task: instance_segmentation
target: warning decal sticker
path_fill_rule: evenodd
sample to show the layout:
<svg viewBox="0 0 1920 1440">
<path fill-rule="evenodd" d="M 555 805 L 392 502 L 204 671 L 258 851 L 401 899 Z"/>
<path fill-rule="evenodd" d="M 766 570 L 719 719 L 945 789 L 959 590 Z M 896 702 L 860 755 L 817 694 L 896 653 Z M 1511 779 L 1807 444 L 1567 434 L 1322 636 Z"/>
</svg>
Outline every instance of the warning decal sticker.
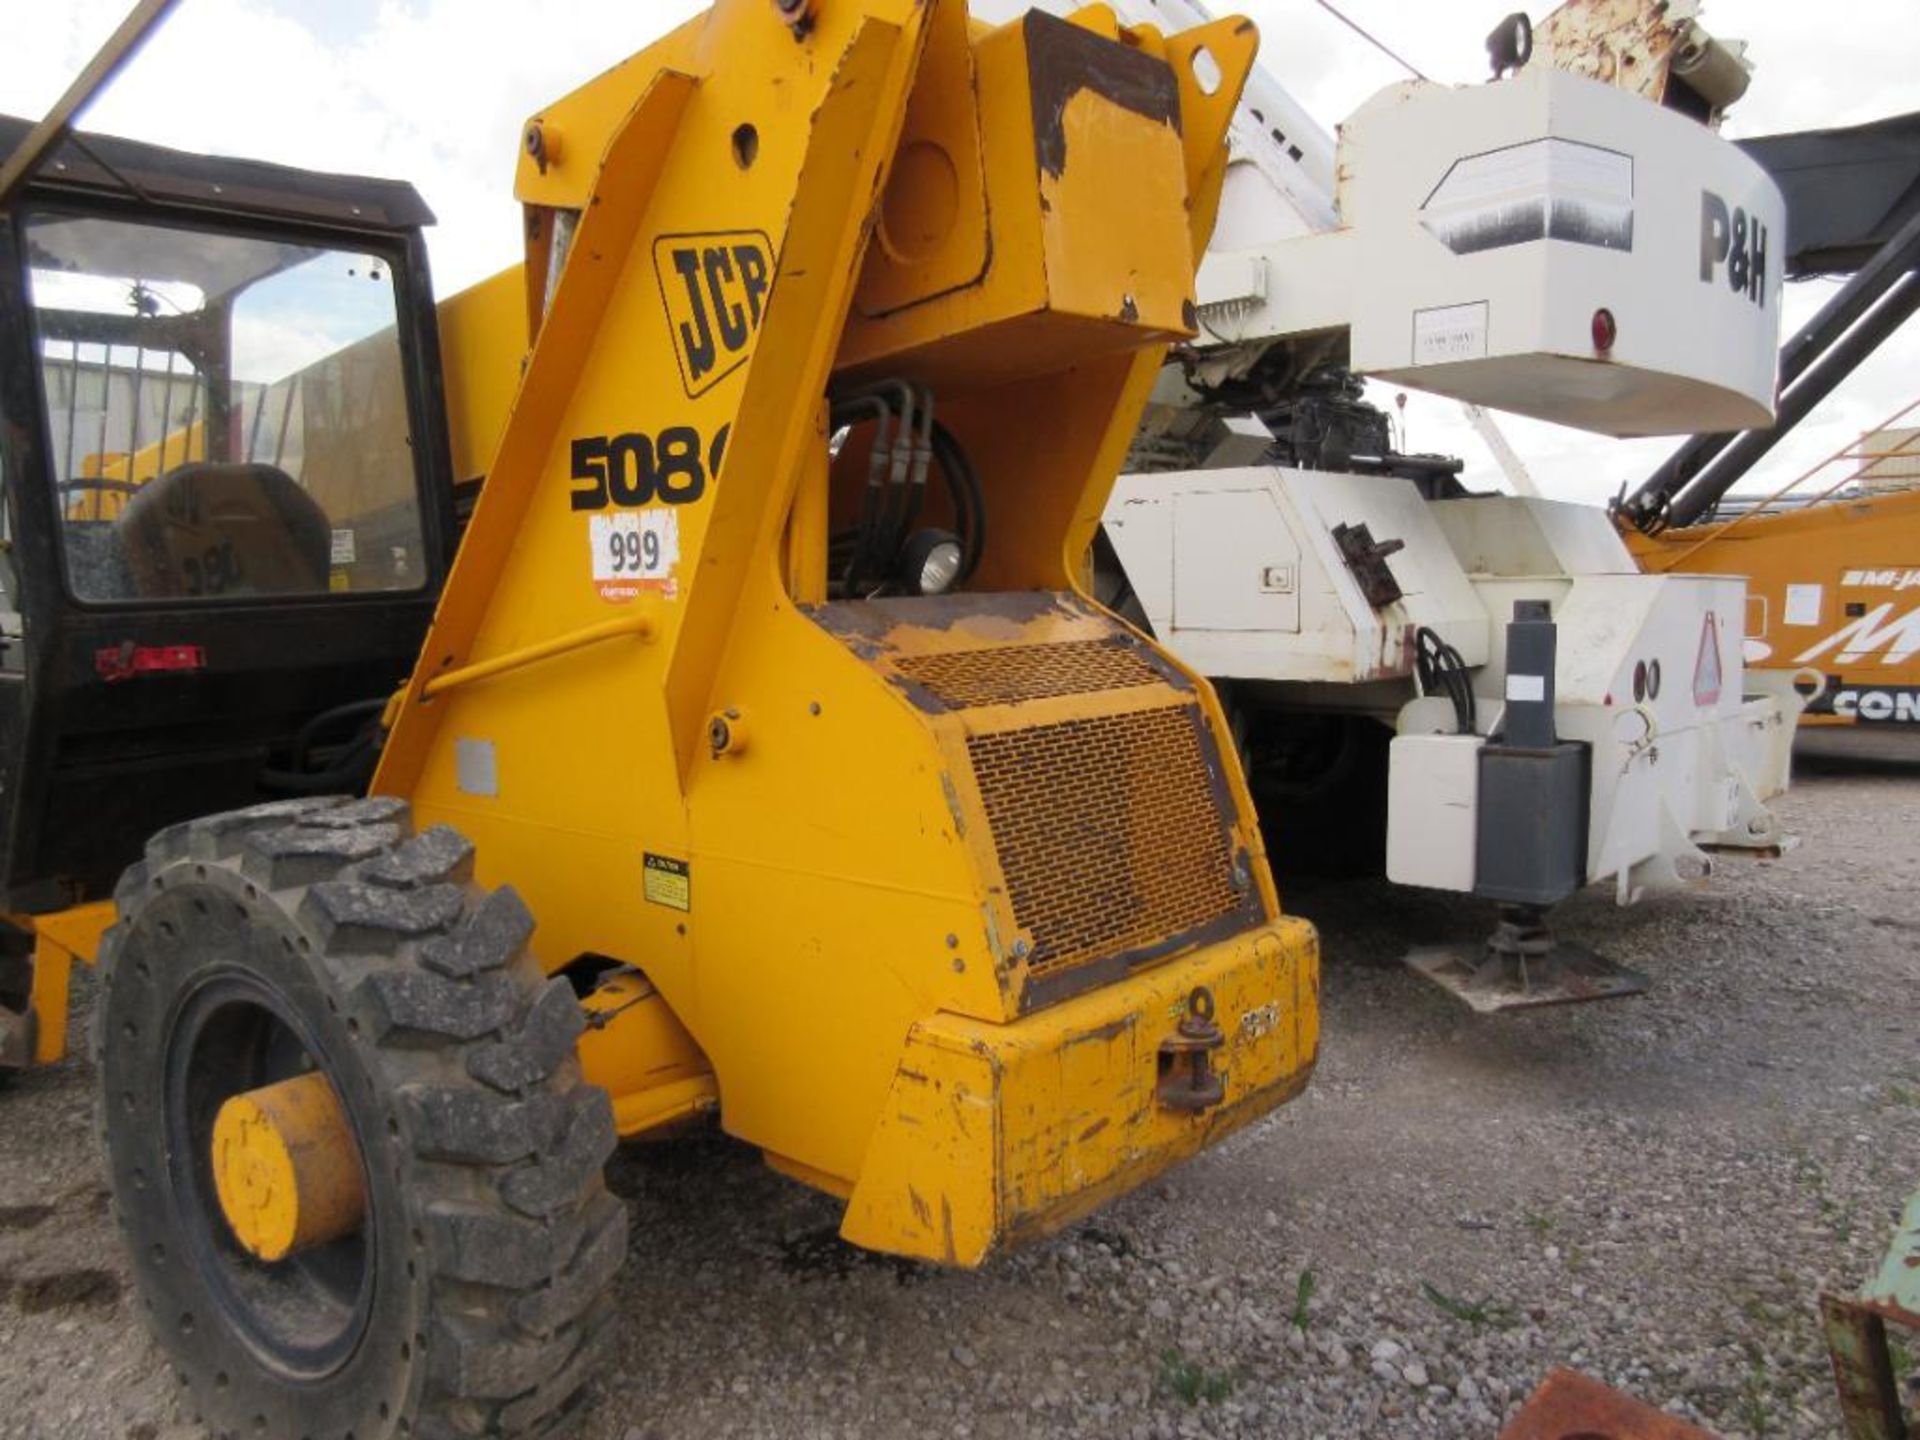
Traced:
<svg viewBox="0 0 1920 1440">
<path fill-rule="evenodd" d="M 646 901 L 685 912 L 690 910 L 690 864 L 686 861 L 650 852 L 644 852 L 643 893 Z"/>
<path fill-rule="evenodd" d="M 1710 611 L 1705 615 L 1693 679 L 1693 696 L 1696 706 L 1707 707 L 1718 703 L 1722 693 L 1723 671 L 1719 650 L 1719 633 L 1715 614 Z"/>
</svg>

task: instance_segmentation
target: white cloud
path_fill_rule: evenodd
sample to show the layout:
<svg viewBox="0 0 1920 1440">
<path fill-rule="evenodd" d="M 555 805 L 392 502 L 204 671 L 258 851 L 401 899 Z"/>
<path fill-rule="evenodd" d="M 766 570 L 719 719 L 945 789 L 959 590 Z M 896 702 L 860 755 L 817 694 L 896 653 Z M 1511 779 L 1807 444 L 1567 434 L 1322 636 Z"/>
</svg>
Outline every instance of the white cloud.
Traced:
<svg viewBox="0 0 1920 1440">
<path fill-rule="evenodd" d="M 158 33 L 85 117 L 86 127 L 184 149 L 412 181 L 425 197 L 440 222 L 429 234 L 437 289 L 449 294 L 518 258 L 521 227 L 511 188 L 522 123 L 528 115 L 643 47 L 703 7 L 689 0 L 351 0 L 182 0 Z M 0 111 L 27 116 L 42 114 L 125 13 L 126 0 L 70 0 L 3 21 L 9 42 L 0 48 Z M 361 11 L 365 26 L 344 36 L 341 11 Z"/>
<path fill-rule="evenodd" d="M 510 187 L 521 121 L 529 114 L 655 39 L 702 7 L 691 0 L 187 0 L 182 0 L 160 34 L 86 118 L 91 127 L 185 148 L 413 180 L 441 221 L 430 237 L 437 286 L 444 295 L 515 259 L 520 231 Z M 1913 107 L 1912 0 L 1856 0 L 1823 9 L 1797 0 L 1708 0 L 1704 20 L 1715 34 L 1748 39 L 1758 74 L 1728 126 L 1734 135 L 1854 123 Z M 1328 129 L 1401 71 L 1310 0 L 1241 0 L 1263 32 L 1263 63 Z M 127 0 L 1 0 L 0 111 L 41 114 L 124 14 Z M 1337 0 L 1347 13 L 1437 80 L 1466 83 L 1485 77 L 1482 37 L 1521 0 Z M 1597 502 L 1644 476 L 1672 447 L 1673 441 L 1614 442 L 1528 420 L 1501 418 L 1512 442 L 1548 492 Z M 1909 399 L 1920 364 L 1920 336 L 1909 329 L 1782 447 L 1746 488 L 1778 483 Z M 1500 483 L 1483 445 L 1451 403 L 1413 395 L 1407 409 L 1411 444 L 1463 456 L 1472 484 Z M 1791 290 L 1788 325 L 1810 313 L 1821 286 Z"/>
</svg>

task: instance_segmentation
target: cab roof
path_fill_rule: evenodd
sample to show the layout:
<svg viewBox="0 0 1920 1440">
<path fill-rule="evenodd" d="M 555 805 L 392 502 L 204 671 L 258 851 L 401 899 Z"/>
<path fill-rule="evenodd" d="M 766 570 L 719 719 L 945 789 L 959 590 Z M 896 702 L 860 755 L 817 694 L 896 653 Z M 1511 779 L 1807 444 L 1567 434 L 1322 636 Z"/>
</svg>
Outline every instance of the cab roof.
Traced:
<svg viewBox="0 0 1920 1440">
<path fill-rule="evenodd" d="M 108 194 L 209 211 L 371 231 L 410 232 L 433 223 L 434 216 L 416 189 L 407 182 L 313 171 L 256 161 L 201 155 L 105 135 L 77 133 L 68 136 L 47 156 L 22 193 L 23 198 L 44 200 L 62 194 Z M 0 114 L 0 157 L 11 153 L 25 140 L 32 123 Z"/>
</svg>

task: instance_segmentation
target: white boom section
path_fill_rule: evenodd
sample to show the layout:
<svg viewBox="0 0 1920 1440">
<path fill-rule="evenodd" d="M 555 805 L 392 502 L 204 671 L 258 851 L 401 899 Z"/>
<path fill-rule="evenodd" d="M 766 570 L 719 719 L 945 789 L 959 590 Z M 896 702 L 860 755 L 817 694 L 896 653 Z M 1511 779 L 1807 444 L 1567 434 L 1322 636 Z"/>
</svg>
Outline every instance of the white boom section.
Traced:
<svg viewBox="0 0 1920 1440">
<path fill-rule="evenodd" d="M 1604 434 L 1638 436 L 1746 429 L 1772 423 L 1785 249 L 1785 204 L 1774 182 L 1742 150 L 1686 114 L 1538 57 L 1514 77 L 1462 87 L 1410 80 L 1387 87 L 1345 121 L 1336 144 L 1263 68 L 1256 69 L 1236 115 L 1218 222 L 1198 280 L 1198 377 L 1211 383 L 1246 373 L 1274 342 L 1346 330 L 1354 373 Z M 1122 22 L 1175 31 L 1213 18 L 1197 0 L 1107 0 Z M 1008 19 L 1029 0 L 990 0 L 974 12 Z M 1567 67 L 1585 63 L 1574 39 L 1593 25 L 1565 28 Z M 1596 344 L 1596 315 L 1611 316 L 1612 342 Z M 1041 0 L 1043 8 L 1071 15 L 1075 0 Z M 1702 31 L 1687 53 L 1715 44 Z M 1680 5 L 1692 34 L 1695 4 Z"/>
<path fill-rule="evenodd" d="M 1198 292 L 1206 370 L 1237 374 L 1273 340 L 1345 328 L 1354 372 L 1613 436 L 1736 430 L 1771 423 L 1784 247 L 1784 204 L 1776 185 L 1744 152 L 1690 118 L 1603 83 L 1533 66 L 1509 80 L 1461 89 L 1408 81 L 1380 93 L 1341 127 L 1337 229 L 1245 251 L 1215 246 L 1202 266 Z"/>
</svg>

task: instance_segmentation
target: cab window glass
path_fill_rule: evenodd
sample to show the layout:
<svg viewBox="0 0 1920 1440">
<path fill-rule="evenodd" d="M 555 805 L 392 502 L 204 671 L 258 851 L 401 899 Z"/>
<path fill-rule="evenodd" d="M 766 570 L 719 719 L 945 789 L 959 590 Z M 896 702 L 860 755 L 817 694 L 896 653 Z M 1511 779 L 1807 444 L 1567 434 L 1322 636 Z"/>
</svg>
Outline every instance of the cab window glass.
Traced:
<svg viewBox="0 0 1920 1440">
<path fill-rule="evenodd" d="M 9 489 L 10 473 L 6 433 L 8 429 L 5 411 L 0 409 L 0 675 L 20 672 L 24 665 L 24 633 L 15 571 L 12 514 L 13 497 Z"/>
<path fill-rule="evenodd" d="M 79 599 L 106 601 L 348 593 L 418 589 L 427 577 L 391 271 L 379 255 L 86 216 L 40 214 L 27 227 L 30 295 L 37 323 L 48 435 L 70 580 Z"/>
</svg>

